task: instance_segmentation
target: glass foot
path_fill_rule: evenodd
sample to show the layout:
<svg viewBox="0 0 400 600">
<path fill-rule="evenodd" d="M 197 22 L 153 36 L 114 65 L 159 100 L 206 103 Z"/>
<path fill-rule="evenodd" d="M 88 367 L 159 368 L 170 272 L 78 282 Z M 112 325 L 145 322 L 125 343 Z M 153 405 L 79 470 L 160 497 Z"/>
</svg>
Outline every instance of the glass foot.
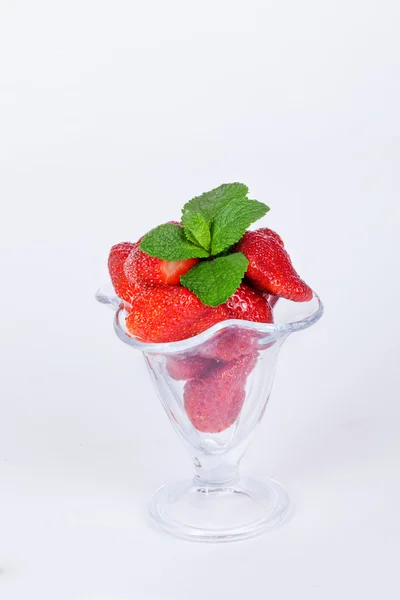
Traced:
<svg viewBox="0 0 400 600">
<path fill-rule="evenodd" d="M 189 540 L 211 542 L 224 542 L 245 539 L 279 527 L 290 515 L 290 503 L 286 492 L 282 486 L 273 480 L 268 479 L 261 482 L 248 477 L 241 477 L 233 481 L 218 485 L 203 485 L 193 480 L 164 486 L 155 493 L 149 505 L 149 512 L 156 524 L 169 533 L 178 537 Z"/>
</svg>

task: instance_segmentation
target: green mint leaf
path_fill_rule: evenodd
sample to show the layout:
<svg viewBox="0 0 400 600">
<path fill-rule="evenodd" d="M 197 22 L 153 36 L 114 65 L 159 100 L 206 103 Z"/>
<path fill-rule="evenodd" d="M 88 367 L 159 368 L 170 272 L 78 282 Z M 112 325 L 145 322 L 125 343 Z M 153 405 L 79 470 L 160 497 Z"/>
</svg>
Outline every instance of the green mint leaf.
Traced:
<svg viewBox="0 0 400 600">
<path fill-rule="evenodd" d="M 186 211 L 182 217 L 182 223 L 186 237 L 193 243 L 202 247 L 209 252 L 211 239 L 210 228 L 204 216 L 200 213 Z"/>
<path fill-rule="evenodd" d="M 140 244 L 140 248 L 145 252 L 151 256 L 170 261 L 184 260 L 190 258 L 205 258 L 210 255 L 207 251 L 191 243 L 186 237 L 183 228 L 178 225 L 168 223 L 159 226 L 147 233 L 143 238 Z"/>
<path fill-rule="evenodd" d="M 234 294 L 241 283 L 248 266 L 248 261 L 243 253 L 239 252 L 223 257 L 216 258 L 210 261 L 203 261 L 199 263 L 180 278 L 181 284 L 193 292 L 206 305 L 215 307 L 223 303 Z"/>
<path fill-rule="evenodd" d="M 188 229 L 187 229 L 185 230 L 184 231 L 185 237 L 186 237 L 188 241 L 197 246 L 199 246 L 199 244 L 195 237 L 194 237 Z"/>
<path fill-rule="evenodd" d="M 249 226 L 262 217 L 269 211 L 269 207 L 262 203 L 255 200 L 250 200 L 246 198 L 236 198 L 219 211 L 213 220 L 212 227 L 211 255 L 218 254 L 230 246 L 239 241 Z"/>
<path fill-rule="evenodd" d="M 185 223 L 187 213 L 192 213 L 201 214 L 204 218 L 207 224 L 210 226 L 213 219 L 220 210 L 232 201 L 238 198 L 245 198 L 248 192 L 248 188 L 244 184 L 238 183 L 233 183 L 229 184 L 224 184 L 191 200 L 185 204 L 182 210 L 182 223 Z"/>
</svg>

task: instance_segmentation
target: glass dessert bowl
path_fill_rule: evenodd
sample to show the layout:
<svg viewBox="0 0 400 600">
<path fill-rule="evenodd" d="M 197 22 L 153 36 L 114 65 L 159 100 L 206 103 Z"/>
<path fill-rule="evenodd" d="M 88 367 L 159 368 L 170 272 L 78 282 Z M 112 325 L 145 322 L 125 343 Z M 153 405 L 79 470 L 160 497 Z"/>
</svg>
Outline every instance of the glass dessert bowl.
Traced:
<svg viewBox="0 0 400 600">
<path fill-rule="evenodd" d="M 280 298 L 274 308 L 274 324 L 262 323 L 233 319 L 220 322 L 198 335 L 178 342 L 160 343 L 143 343 L 130 334 L 125 325 L 127 312 L 110 285 L 97 292 L 96 297 L 99 302 L 110 305 L 115 311 L 114 328 L 119 339 L 131 347 L 142 352 L 168 418 L 184 443 L 193 459 L 194 475 L 185 481 L 165 485 L 156 492 L 148 507 L 152 518 L 162 529 L 181 538 L 200 541 L 217 542 L 244 539 L 275 528 L 284 522 L 290 514 L 289 498 L 281 485 L 272 480 L 259 481 L 240 474 L 239 466 L 257 424 L 261 421 L 270 396 L 280 347 L 290 334 L 307 328 L 316 323 L 323 314 L 323 305 L 316 294 L 309 302 L 294 302 Z"/>
</svg>

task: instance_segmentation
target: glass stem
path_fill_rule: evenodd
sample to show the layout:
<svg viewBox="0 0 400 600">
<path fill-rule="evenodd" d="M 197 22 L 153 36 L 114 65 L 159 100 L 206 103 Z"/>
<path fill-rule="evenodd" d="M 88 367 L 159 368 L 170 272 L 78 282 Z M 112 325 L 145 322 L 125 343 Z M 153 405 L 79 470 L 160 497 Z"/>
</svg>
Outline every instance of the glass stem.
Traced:
<svg viewBox="0 0 400 600">
<path fill-rule="evenodd" d="M 197 454 L 194 458 L 195 482 L 204 486 L 225 484 L 226 483 L 234 481 L 239 477 L 239 462 L 241 457 L 238 458 L 230 452 L 225 454 L 215 455 Z"/>
</svg>

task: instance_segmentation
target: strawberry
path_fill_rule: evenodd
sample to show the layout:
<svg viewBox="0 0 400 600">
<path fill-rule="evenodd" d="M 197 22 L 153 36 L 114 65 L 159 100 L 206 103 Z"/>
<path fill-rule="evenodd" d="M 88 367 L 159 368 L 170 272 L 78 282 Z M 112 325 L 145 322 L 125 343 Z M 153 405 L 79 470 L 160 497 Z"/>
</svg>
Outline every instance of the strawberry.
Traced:
<svg viewBox="0 0 400 600">
<path fill-rule="evenodd" d="M 124 264 L 131 252 L 137 248 L 139 243 L 124 242 L 115 245 L 111 248 L 108 260 L 108 267 L 112 283 L 116 293 L 120 298 L 130 303 L 134 292 L 134 288 L 128 281 L 124 272 Z"/>
<path fill-rule="evenodd" d="M 194 258 L 172 262 L 153 257 L 144 252 L 139 247 L 130 257 L 125 266 L 125 272 L 128 279 L 137 279 L 151 285 L 161 285 L 165 284 L 172 285 L 179 285 L 181 275 L 183 275 L 199 262 L 199 259 Z"/>
<path fill-rule="evenodd" d="M 236 359 L 242 355 L 251 354 L 255 349 L 257 341 L 257 337 L 251 330 L 239 329 L 225 329 L 203 344 L 199 351 L 201 356 L 227 362 Z"/>
<path fill-rule="evenodd" d="M 209 370 L 213 362 L 211 359 L 196 355 L 181 358 L 177 358 L 173 356 L 167 356 L 166 364 L 169 375 L 176 380 L 189 380 L 202 375 Z"/>
<path fill-rule="evenodd" d="M 224 305 L 217 307 L 224 316 L 221 320 L 230 319 L 236 319 L 269 323 L 273 322 L 272 312 L 270 306 L 261 295 L 245 284 L 241 284 L 237 290 L 227 301 Z M 201 356 L 213 358 L 224 361 L 229 361 L 245 354 L 251 353 L 256 346 L 258 337 L 252 330 L 238 329 L 232 330 L 226 330 L 218 334 L 209 341 L 205 343 L 201 350 Z"/>
<path fill-rule="evenodd" d="M 243 405 L 245 398 L 245 392 L 243 387 L 238 387 L 229 391 L 216 387 L 197 379 L 195 379 L 185 384 L 185 389 L 184 404 L 187 415 L 193 426 L 199 431 L 205 433 L 219 433 L 227 429 L 237 420 Z"/>
<path fill-rule="evenodd" d="M 180 285 L 180 277 L 186 273 L 199 262 L 199 258 L 192 258 L 183 260 L 175 261 L 168 261 L 162 260 L 160 267 L 160 279 L 161 283 L 172 285 Z"/>
<path fill-rule="evenodd" d="M 311 300 L 313 293 L 311 289 L 298 275 L 292 265 L 289 255 L 279 242 L 273 236 L 257 231 L 247 231 L 237 245 L 236 250 L 244 253 L 249 262 L 246 274 L 247 280 L 260 291 L 268 292 L 298 302 Z"/>
<path fill-rule="evenodd" d="M 229 310 L 227 303 L 214 308 L 205 305 L 191 292 L 185 288 L 178 286 L 165 286 L 143 286 L 135 297 L 135 301 L 127 320 L 127 328 L 134 335 L 144 341 L 155 342 L 170 342 L 188 338 L 201 333 L 221 321 L 236 318 L 258 320 L 270 320 L 271 313 L 267 303 L 247 286 L 241 286 Z M 131 287 L 135 285 L 134 255 L 141 250 L 135 250 L 128 258 L 125 264 L 125 272 Z M 238 355 L 230 352 L 221 352 L 221 359 L 227 360 Z M 217 350 L 211 357 L 220 358 Z M 243 302 L 242 306 L 239 301 Z"/>
<path fill-rule="evenodd" d="M 269 305 L 261 295 L 247 285 L 242 283 L 236 291 L 226 302 L 226 306 L 232 316 L 229 318 L 258 322 L 272 323 L 273 319 L 272 312 Z"/>
<path fill-rule="evenodd" d="M 184 287 L 164 285 L 166 286 L 145 287 L 138 293 L 126 321 L 126 325 L 130 333 L 141 340 L 147 342 L 170 342 L 177 341 L 191 337 L 196 334 L 197 322 L 208 309 L 194 294 Z"/>
<path fill-rule="evenodd" d="M 136 255 L 141 251 L 138 245 L 136 245 L 129 254 L 124 263 L 123 268 L 123 272 L 127 281 L 131 286 L 135 286 L 139 285 L 139 281 L 136 270 L 136 266 L 137 262 L 136 259 Z"/>
<path fill-rule="evenodd" d="M 261 233 L 266 236 L 268 237 L 272 237 L 281 247 L 284 247 L 284 243 L 282 239 L 279 235 L 279 234 L 272 230 L 268 228 L 260 228 L 256 230 L 257 233 Z"/>
<path fill-rule="evenodd" d="M 241 284 L 234 294 L 228 299 L 226 303 L 222 304 L 217 307 L 208 307 L 204 315 L 200 318 L 195 327 L 198 334 L 208 329 L 217 323 L 226 320 L 233 319 L 237 319 L 261 322 L 272 322 L 272 313 L 270 307 L 260 295 L 245 284 Z M 211 343 L 212 349 L 206 351 L 212 352 L 208 356 L 222 360 L 230 360 L 242 354 L 241 347 L 243 347 L 245 334 L 236 333 L 228 339 L 227 343 L 222 339 L 216 344 Z M 235 343 L 233 336 L 241 337 L 241 344 L 238 348 L 238 352 L 235 353 L 233 346 Z M 225 348 L 222 346 L 230 346 Z"/>
<path fill-rule="evenodd" d="M 208 329 L 214 325 L 222 321 L 227 320 L 232 318 L 230 311 L 227 308 L 225 304 L 223 304 L 216 307 L 205 306 L 206 310 L 205 312 L 195 325 L 196 334 L 199 334 Z"/>
<path fill-rule="evenodd" d="M 194 379 L 186 383 L 184 389 L 184 406 L 188 417 L 193 425 L 199 432 L 218 433 L 230 427 L 238 418 L 245 399 L 245 385 L 248 374 L 253 369 L 257 359 L 257 354 L 251 354 L 225 364 L 219 364 L 209 371 L 203 377 Z"/>
</svg>

